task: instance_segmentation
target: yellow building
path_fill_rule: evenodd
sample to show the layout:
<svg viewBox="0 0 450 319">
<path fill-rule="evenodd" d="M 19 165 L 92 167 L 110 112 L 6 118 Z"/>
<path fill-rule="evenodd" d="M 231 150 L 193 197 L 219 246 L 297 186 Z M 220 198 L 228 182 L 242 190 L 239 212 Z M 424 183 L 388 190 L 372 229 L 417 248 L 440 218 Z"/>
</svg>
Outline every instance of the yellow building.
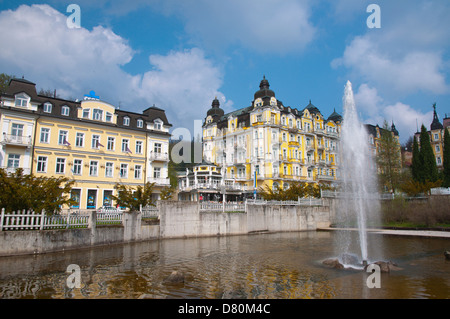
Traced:
<svg viewBox="0 0 450 319">
<path fill-rule="evenodd" d="M 337 166 L 336 162 L 340 128 L 342 117 L 334 111 L 330 117 L 325 118 L 318 109 L 310 103 L 302 110 L 285 106 L 275 97 L 275 93 L 270 89 L 269 82 L 264 77 L 260 84 L 260 89 L 255 94 L 251 106 L 226 114 L 221 108 L 217 98 L 213 100 L 211 109 L 207 113 L 203 127 L 203 157 L 205 161 L 218 165 L 225 173 L 225 180 L 230 180 L 238 182 L 241 188 L 249 194 L 253 194 L 255 187 L 266 185 L 272 188 L 280 187 L 285 188 L 291 183 L 299 181 L 333 183 L 337 178 Z"/>
<path fill-rule="evenodd" d="M 116 195 L 114 187 L 117 183 L 134 187 L 142 185 L 147 181 L 155 183 L 155 199 L 163 187 L 169 186 L 168 171 L 168 146 L 170 125 L 163 110 L 153 107 L 144 110 L 142 114 L 120 110 L 114 106 L 99 99 L 92 94 L 81 101 L 72 101 L 37 95 L 34 83 L 16 79 L 11 81 L 6 95 L 2 97 L 3 105 L 1 110 L 2 116 L 3 132 L 11 132 L 11 125 L 18 122 L 21 117 L 28 116 L 29 147 L 6 144 L 4 157 L 9 159 L 1 163 L 11 169 L 22 166 L 37 176 L 63 176 L 75 181 L 71 195 L 78 203 L 75 207 L 86 209 L 113 205 L 111 195 Z M 11 165 L 11 154 L 24 154 L 24 159 L 16 165 Z M 31 97 L 28 103 L 29 110 L 17 105 L 21 103 L 16 101 L 23 96 Z M 12 105 L 13 96 L 16 102 Z M 30 158 L 27 162 L 27 151 Z M 20 146 L 22 153 L 17 150 Z M 16 119 L 12 119 L 13 113 Z"/>
</svg>

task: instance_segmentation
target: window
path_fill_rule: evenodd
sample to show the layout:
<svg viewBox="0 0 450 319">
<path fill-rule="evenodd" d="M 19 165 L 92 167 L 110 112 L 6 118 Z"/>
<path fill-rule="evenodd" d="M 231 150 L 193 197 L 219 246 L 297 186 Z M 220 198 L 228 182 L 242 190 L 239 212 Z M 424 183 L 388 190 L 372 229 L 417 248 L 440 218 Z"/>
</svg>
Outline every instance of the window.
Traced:
<svg viewBox="0 0 450 319">
<path fill-rule="evenodd" d="M 73 163 L 73 167 L 72 172 L 74 175 L 81 175 L 82 171 L 82 160 L 80 159 L 75 159 Z"/>
<path fill-rule="evenodd" d="M 90 115 L 90 110 L 88 107 L 87 109 L 83 109 L 82 117 L 85 119 L 89 119 Z"/>
<path fill-rule="evenodd" d="M 130 152 L 129 147 L 129 140 L 127 139 L 122 139 L 122 152 Z"/>
<path fill-rule="evenodd" d="M 24 94 L 19 94 L 21 95 L 17 95 L 15 99 L 15 106 L 26 107 L 27 107 L 28 103 L 28 97 Z"/>
<path fill-rule="evenodd" d="M 61 111 L 61 115 L 65 116 L 69 116 L 70 110 L 71 109 L 67 106 L 62 106 Z"/>
<path fill-rule="evenodd" d="M 115 143 L 115 138 L 113 137 L 108 137 L 107 140 L 107 150 L 112 151 L 113 151 L 115 146 L 114 147 Z"/>
<path fill-rule="evenodd" d="M 89 175 L 92 176 L 98 176 L 98 161 L 90 161 L 89 171 Z"/>
<path fill-rule="evenodd" d="M 135 153 L 138 154 L 142 154 L 143 146 L 143 142 L 141 141 L 136 141 L 136 149 Z"/>
<path fill-rule="evenodd" d="M 128 172 L 128 164 L 121 164 L 120 167 L 120 177 L 125 178 L 127 178 Z"/>
<path fill-rule="evenodd" d="M 83 147 L 84 145 L 84 135 L 86 134 L 79 132 L 78 133 L 77 131 L 76 136 L 75 146 L 79 147 Z"/>
<path fill-rule="evenodd" d="M 437 157 L 437 165 L 441 165 L 442 163 L 441 157 Z"/>
<path fill-rule="evenodd" d="M 98 121 L 102 120 L 103 114 L 103 110 L 97 109 L 93 109 L 93 120 L 97 120 Z"/>
<path fill-rule="evenodd" d="M 40 142 L 43 143 L 49 143 L 50 129 L 48 128 L 41 128 L 40 138 Z"/>
<path fill-rule="evenodd" d="M 59 174 L 63 174 L 65 171 L 65 158 L 57 158 L 56 161 L 56 168 L 55 172 Z"/>
<path fill-rule="evenodd" d="M 134 176 L 135 179 L 140 179 L 142 175 L 142 166 L 140 165 L 135 165 Z"/>
<path fill-rule="evenodd" d="M 44 173 L 46 172 L 47 166 L 47 157 L 45 156 L 38 156 L 37 163 L 37 172 Z"/>
<path fill-rule="evenodd" d="M 161 176 L 161 168 L 155 167 L 153 170 L 153 177 L 156 178 L 160 178 Z"/>
<path fill-rule="evenodd" d="M 60 145 L 70 145 L 70 143 L 68 143 L 68 131 L 65 131 L 62 130 L 60 131 L 59 132 L 58 144 Z"/>
<path fill-rule="evenodd" d="M 11 135 L 16 136 L 23 136 L 23 132 L 24 126 L 23 124 L 14 124 L 13 122 L 11 129 Z"/>
<path fill-rule="evenodd" d="M 20 164 L 20 155 L 18 154 L 9 154 L 8 156 L 8 160 L 7 167 L 10 168 L 18 168 Z"/>
<path fill-rule="evenodd" d="M 161 123 L 162 122 L 154 122 L 154 129 L 157 130 L 161 130 L 161 126 L 162 128 Z"/>
<path fill-rule="evenodd" d="M 137 122 L 137 127 L 139 128 L 143 128 L 143 123 L 144 123 L 142 119 L 138 119 Z"/>
<path fill-rule="evenodd" d="M 128 126 L 130 125 L 130 118 L 128 117 L 124 117 L 123 120 L 123 125 Z"/>
<path fill-rule="evenodd" d="M 111 162 L 107 162 L 105 166 L 105 177 L 113 177 L 113 168 L 114 164 Z"/>
<path fill-rule="evenodd" d="M 288 120 L 289 126 L 290 127 L 292 128 L 293 126 L 293 120 L 291 119 Z"/>
<path fill-rule="evenodd" d="M 435 148 L 436 152 L 440 152 L 440 145 L 436 145 Z"/>
<path fill-rule="evenodd" d="M 43 112 L 47 113 L 51 113 L 52 111 L 52 104 L 50 103 L 45 103 L 43 106 Z"/>
<path fill-rule="evenodd" d="M 259 165 L 255 165 L 255 170 L 257 175 L 260 175 L 260 170 Z"/>
<path fill-rule="evenodd" d="M 108 112 L 106 112 L 106 116 L 105 118 L 106 122 L 112 122 L 112 113 Z"/>
<path fill-rule="evenodd" d="M 257 115 L 256 118 L 256 122 L 262 122 L 262 115 Z"/>
<path fill-rule="evenodd" d="M 439 140 L 439 134 L 437 133 L 434 134 L 434 139 L 435 141 Z"/>
<path fill-rule="evenodd" d="M 100 145 L 100 136 L 98 135 L 92 135 L 91 148 L 96 149 L 98 149 Z"/>
<path fill-rule="evenodd" d="M 154 152 L 157 153 L 161 153 L 162 149 L 162 144 L 160 143 L 155 143 L 154 146 Z"/>
<path fill-rule="evenodd" d="M 285 141 L 286 141 L 286 133 L 283 133 L 282 136 L 282 140 Z"/>
</svg>

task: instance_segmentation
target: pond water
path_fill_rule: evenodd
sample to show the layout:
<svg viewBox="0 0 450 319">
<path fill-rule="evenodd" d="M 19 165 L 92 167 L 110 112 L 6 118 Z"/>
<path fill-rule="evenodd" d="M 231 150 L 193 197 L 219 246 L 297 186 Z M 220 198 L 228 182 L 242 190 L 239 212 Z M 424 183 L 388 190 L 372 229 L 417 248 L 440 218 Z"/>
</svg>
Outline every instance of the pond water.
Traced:
<svg viewBox="0 0 450 319">
<path fill-rule="evenodd" d="M 366 282 L 370 274 L 363 271 L 331 269 L 323 265 L 321 261 L 334 255 L 333 245 L 338 235 L 338 231 L 284 233 L 186 239 L 170 239 L 31 256 L 0 257 L 0 298 L 89 298 L 93 299 L 108 298 L 130 299 L 144 296 L 158 298 L 209 298 L 214 299 L 227 298 L 243 298 L 250 299 L 269 298 L 282 299 L 293 298 L 354 299 L 365 298 L 388 299 L 421 298 L 450 298 L 450 262 L 445 260 L 443 252 L 450 249 L 450 239 L 395 236 L 370 234 L 368 240 L 383 248 L 384 259 L 397 263 L 403 270 L 381 274 L 381 288 L 368 288 Z M 67 267 L 72 264 L 79 265 L 81 270 L 81 288 L 67 288 Z M 168 283 L 164 280 L 175 270 L 185 274 L 185 283 L 178 284 Z"/>
</svg>

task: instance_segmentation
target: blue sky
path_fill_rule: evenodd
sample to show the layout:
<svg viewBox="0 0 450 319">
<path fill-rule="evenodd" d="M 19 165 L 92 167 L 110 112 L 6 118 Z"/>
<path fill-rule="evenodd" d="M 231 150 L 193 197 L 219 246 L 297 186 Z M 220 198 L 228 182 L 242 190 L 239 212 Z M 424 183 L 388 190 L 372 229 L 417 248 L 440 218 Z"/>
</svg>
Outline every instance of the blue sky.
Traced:
<svg viewBox="0 0 450 319">
<path fill-rule="evenodd" d="M 342 95 L 347 79 L 352 82 L 358 109 L 363 122 L 382 125 L 384 119 L 395 122 L 403 142 L 416 131 L 416 123 L 430 125 L 432 117 L 432 104 L 436 102 L 441 122 L 445 113 L 450 114 L 450 18 L 450 3 L 446 0 L 431 1 L 421 0 L 372 1 L 354 0 L 232 0 L 226 1 L 204 0 L 146 0 L 124 1 L 113 0 L 27 1 L 0 1 L 0 42 L 0 72 L 22 76 L 36 83 L 38 88 L 55 89 L 62 98 L 81 98 L 92 89 L 104 100 L 127 110 L 139 112 L 154 104 L 165 109 L 174 127 L 192 128 L 194 119 L 203 119 L 215 96 L 219 98 L 222 107 L 227 111 L 249 106 L 263 76 L 268 79 L 277 97 L 284 105 L 302 109 L 311 101 L 327 118 L 335 109 L 342 114 Z M 79 4 L 81 11 L 81 29 L 69 29 L 66 24 L 67 6 L 72 3 Z M 377 3 L 381 10 L 381 29 L 368 29 L 366 22 L 370 14 L 365 10 L 370 3 Z"/>
</svg>

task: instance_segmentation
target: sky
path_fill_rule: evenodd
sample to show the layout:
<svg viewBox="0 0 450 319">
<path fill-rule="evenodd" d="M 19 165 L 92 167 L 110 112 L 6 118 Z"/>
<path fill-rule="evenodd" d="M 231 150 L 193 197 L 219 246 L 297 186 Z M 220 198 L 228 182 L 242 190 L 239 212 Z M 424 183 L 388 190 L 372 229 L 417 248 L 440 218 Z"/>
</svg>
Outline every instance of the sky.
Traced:
<svg viewBox="0 0 450 319">
<path fill-rule="evenodd" d="M 359 115 L 363 122 L 383 126 L 384 121 L 394 122 L 404 143 L 422 123 L 429 128 L 435 102 L 441 123 L 446 113 L 450 115 L 450 0 L 230 0 L 226 1 L 206 0 L 75 0 L 19 1 L 0 0 L 0 72 L 22 77 L 37 84 L 37 89 L 55 90 L 62 99 L 81 99 L 92 90 L 103 100 L 122 109 L 139 113 L 153 105 L 165 110 L 173 129 L 183 127 L 193 130 L 195 120 L 204 120 L 213 99 L 217 97 L 226 113 L 249 106 L 263 76 L 267 78 L 278 99 L 286 106 L 303 110 L 311 101 L 326 118 L 334 111 L 343 114 L 342 98 L 346 81 L 352 83 Z M 79 28 L 70 27 L 66 22 L 75 12 L 67 9 L 70 4 L 79 5 Z M 380 28 L 370 28 L 366 20 L 373 21 L 373 11 L 367 9 L 370 4 L 378 4 Z"/>
</svg>

